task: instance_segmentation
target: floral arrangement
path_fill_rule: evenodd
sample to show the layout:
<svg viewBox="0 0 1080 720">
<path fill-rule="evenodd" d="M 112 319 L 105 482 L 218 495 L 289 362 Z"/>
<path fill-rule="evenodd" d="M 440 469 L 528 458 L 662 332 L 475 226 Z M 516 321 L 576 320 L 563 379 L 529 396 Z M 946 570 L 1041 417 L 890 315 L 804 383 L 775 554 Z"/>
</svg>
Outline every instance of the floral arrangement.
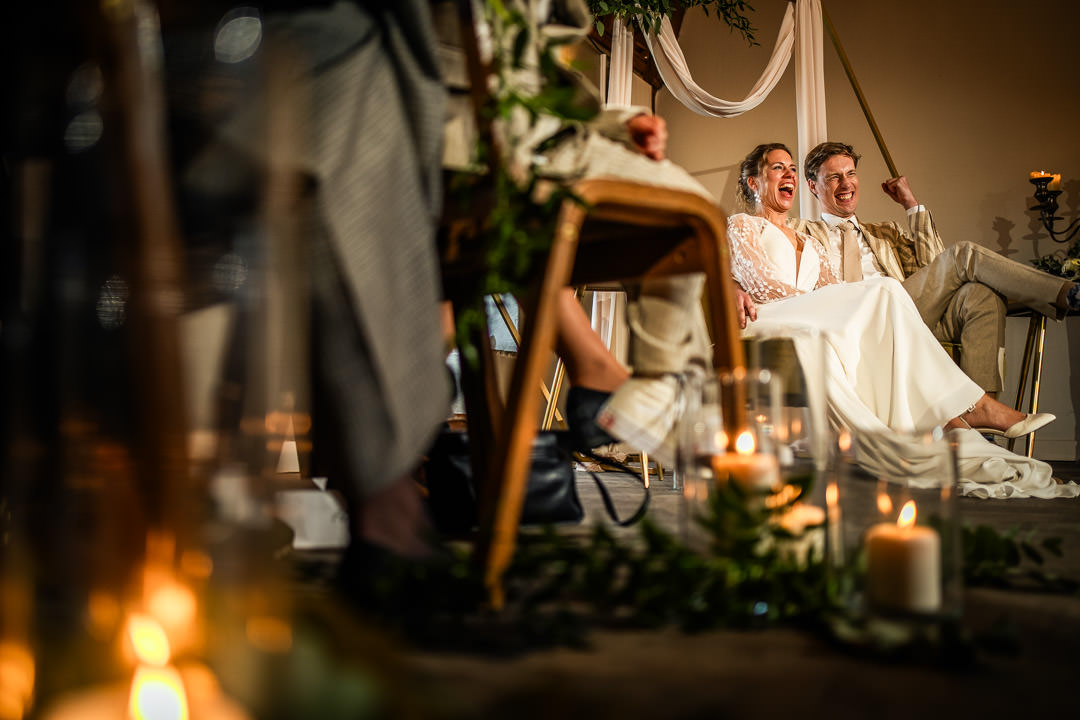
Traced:
<svg viewBox="0 0 1080 720">
<path fill-rule="evenodd" d="M 1036 268 L 1053 275 L 1080 282 L 1080 236 L 1067 249 L 1063 258 L 1057 253 L 1046 254 L 1031 261 Z"/>
</svg>

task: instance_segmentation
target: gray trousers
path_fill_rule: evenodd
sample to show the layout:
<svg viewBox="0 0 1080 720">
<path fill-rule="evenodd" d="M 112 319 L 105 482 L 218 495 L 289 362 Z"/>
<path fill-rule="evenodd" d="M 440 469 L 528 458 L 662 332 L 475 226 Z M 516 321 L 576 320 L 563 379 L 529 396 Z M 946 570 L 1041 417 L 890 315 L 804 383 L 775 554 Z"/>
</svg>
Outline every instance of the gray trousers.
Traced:
<svg viewBox="0 0 1080 720">
<path fill-rule="evenodd" d="M 1061 290 L 1069 281 L 1047 274 L 1027 265 L 1005 258 L 982 246 L 971 242 L 961 242 L 947 248 L 930 263 L 907 278 L 902 284 L 912 297 L 923 320 L 939 340 L 957 343 L 961 346 L 961 369 L 986 392 L 998 392 L 1003 388 L 999 359 L 1004 343 L 1005 297 L 1058 320 L 1064 312 L 1055 302 Z"/>
</svg>

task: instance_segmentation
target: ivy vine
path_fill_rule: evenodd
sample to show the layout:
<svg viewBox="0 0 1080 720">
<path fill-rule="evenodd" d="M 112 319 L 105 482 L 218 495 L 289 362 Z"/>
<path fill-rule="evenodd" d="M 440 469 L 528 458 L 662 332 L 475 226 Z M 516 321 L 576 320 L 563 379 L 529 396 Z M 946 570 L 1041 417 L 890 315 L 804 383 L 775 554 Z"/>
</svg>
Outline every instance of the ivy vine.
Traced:
<svg viewBox="0 0 1080 720">
<path fill-rule="evenodd" d="M 533 269 L 542 262 L 552 242 L 560 206 L 566 201 L 581 201 L 567 185 L 545 181 L 535 155 L 529 166 L 515 175 L 504 163 L 494 163 L 492 178 L 464 174 L 455 179 L 451 191 L 463 205 L 477 207 L 476 203 L 490 203 L 474 233 L 484 254 L 483 275 L 473 288 L 472 298 L 464 302 L 457 315 L 457 344 L 466 362 L 476 363 L 478 332 L 485 324 L 484 296 L 499 293 L 519 294 L 525 291 Z M 554 52 L 570 39 L 535 36 L 533 27 L 521 11 L 498 0 L 484 2 L 485 19 L 492 29 L 495 51 L 492 60 L 493 83 L 481 112 L 504 131 L 518 133 L 504 138 L 503 152 L 511 156 L 543 115 L 559 118 L 567 128 L 592 120 L 599 108 L 580 101 L 577 85 L 559 66 Z M 535 71 L 539 73 L 539 91 L 523 90 L 515 79 L 528 62 L 535 62 Z M 491 149 L 479 143 L 479 159 L 484 162 Z M 535 59 L 528 51 L 536 47 Z"/>
<path fill-rule="evenodd" d="M 605 31 L 604 17 L 611 15 L 617 20 L 636 21 L 653 32 L 658 33 L 664 18 L 670 19 L 676 6 L 681 6 L 688 10 L 699 6 L 707 17 L 711 10 L 719 20 L 728 26 L 729 31 L 737 33 L 751 46 L 758 45 L 755 36 L 756 31 L 747 14 L 755 9 L 745 0 L 588 0 L 589 9 L 594 14 L 596 31 L 602 36 Z"/>
</svg>

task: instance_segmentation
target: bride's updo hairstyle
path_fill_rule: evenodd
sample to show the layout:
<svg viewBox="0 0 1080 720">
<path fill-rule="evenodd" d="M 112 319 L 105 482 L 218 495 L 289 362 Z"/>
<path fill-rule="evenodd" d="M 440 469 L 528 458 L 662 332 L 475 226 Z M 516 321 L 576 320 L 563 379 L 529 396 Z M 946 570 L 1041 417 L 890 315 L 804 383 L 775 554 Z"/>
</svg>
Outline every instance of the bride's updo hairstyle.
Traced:
<svg viewBox="0 0 1080 720">
<path fill-rule="evenodd" d="M 753 190 L 748 183 L 749 178 L 758 176 L 764 168 L 766 156 L 773 150 L 782 150 L 791 155 L 790 150 L 782 143 L 769 143 L 757 145 L 746 157 L 741 164 L 740 173 L 737 189 L 737 202 L 747 213 L 756 214 L 759 202 Z"/>
</svg>

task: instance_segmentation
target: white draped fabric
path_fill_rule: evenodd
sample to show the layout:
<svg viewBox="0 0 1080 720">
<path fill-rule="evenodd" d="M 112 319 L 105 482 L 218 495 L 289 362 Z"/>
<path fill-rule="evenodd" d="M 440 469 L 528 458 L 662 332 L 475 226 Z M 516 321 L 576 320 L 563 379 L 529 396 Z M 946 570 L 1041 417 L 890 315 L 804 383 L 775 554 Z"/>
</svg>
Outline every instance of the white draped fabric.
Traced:
<svg viewBox="0 0 1080 720">
<path fill-rule="evenodd" d="M 824 85 L 824 69 L 822 39 L 822 19 L 820 0 L 812 0 L 805 2 L 801 1 L 796 4 L 795 11 L 796 41 L 795 45 L 796 61 L 796 101 L 798 157 L 805 158 L 810 149 L 827 139 L 826 112 Z M 799 196 L 801 217 L 815 219 L 820 219 L 820 203 L 810 192 L 801 192 Z"/>
<path fill-rule="evenodd" d="M 633 66 L 633 36 L 631 28 L 625 22 L 615 22 L 611 28 L 611 64 L 605 87 L 605 105 L 611 107 L 628 106 L 632 104 Z M 626 364 L 626 339 L 620 329 L 625 328 L 625 294 L 620 292 L 598 291 L 593 294 L 591 318 L 592 326 L 606 346 L 620 362 Z"/>
</svg>

